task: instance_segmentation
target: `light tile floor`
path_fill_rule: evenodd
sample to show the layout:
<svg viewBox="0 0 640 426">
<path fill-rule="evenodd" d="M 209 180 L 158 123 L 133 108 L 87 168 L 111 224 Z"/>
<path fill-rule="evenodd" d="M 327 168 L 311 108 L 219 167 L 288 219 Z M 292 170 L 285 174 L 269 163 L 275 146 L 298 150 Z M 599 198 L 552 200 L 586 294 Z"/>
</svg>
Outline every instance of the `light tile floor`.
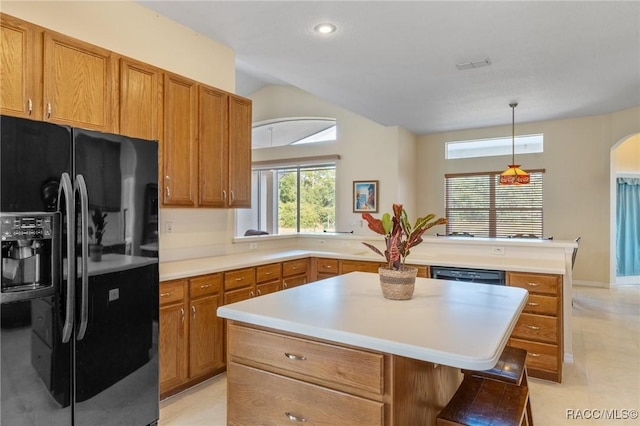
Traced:
<svg viewBox="0 0 640 426">
<path fill-rule="evenodd" d="M 574 288 L 573 303 L 573 342 L 574 364 L 565 364 L 563 384 L 559 384 L 533 379 L 529 380 L 534 421 L 537 426 L 590 425 L 640 425 L 640 419 L 627 418 L 640 410 L 640 286 L 620 286 L 612 289 L 581 287 Z M 226 380 L 224 373 L 160 403 L 160 426 L 221 426 L 226 424 Z"/>
</svg>

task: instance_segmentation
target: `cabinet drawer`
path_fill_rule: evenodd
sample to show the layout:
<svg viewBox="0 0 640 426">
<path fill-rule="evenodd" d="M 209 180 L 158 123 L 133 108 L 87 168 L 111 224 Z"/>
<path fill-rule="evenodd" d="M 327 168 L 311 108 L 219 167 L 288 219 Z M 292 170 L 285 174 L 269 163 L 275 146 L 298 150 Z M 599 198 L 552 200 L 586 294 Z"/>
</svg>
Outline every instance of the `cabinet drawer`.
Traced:
<svg viewBox="0 0 640 426">
<path fill-rule="evenodd" d="M 266 369 L 274 369 L 279 372 L 287 372 L 305 376 L 310 381 L 321 384 L 334 383 L 379 394 L 383 394 L 383 355 L 280 335 L 273 333 L 230 324 L 228 330 L 228 352 L 231 359 L 241 359 L 248 356 Z"/>
<path fill-rule="evenodd" d="M 308 283 L 308 279 L 307 275 L 299 275 L 297 276 L 293 276 L 284 278 L 283 281 L 283 289 L 285 289 L 294 287 Z"/>
<path fill-rule="evenodd" d="M 339 270 L 339 259 L 317 258 L 317 270 L 318 274 L 329 274 L 333 275 L 338 274 Z"/>
<path fill-rule="evenodd" d="M 210 275 L 202 276 L 190 279 L 190 297 L 193 298 L 209 295 L 215 294 L 221 292 L 222 288 L 222 274 L 212 274 Z"/>
<path fill-rule="evenodd" d="M 257 287 L 256 295 L 259 296 L 279 291 L 281 286 L 281 281 L 279 280 L 277 281 L 270 282 L 268 283 L 258 284 Z"/>
<path fill-rule="evenodd" d="M 224 297 L 224 304 L 228 304 L 237 302 L 249 299 L 255 296 L 255 293 L 252 286 L 247 288 L 243 288 L 231 291 L 225 292 Z"/>
<path fill-rule="evenodd" d="M 356 271 L 366 272 L 377 273 L 380 266 L 379 262 L 358 261 L 346 260 L 342 260 L 342 273 L 344 274 Z"/>
<path fill-rule="evenodd" d="M 248 268 L 225 272 L 224 275 L 224 286 L 225 290 L 235 289 L 240 288 L 251 286 L 255 283 L 255 272 L 254 268 Z"/>
<path fill-rule="evenodd" d="M 553 371 L 558 371 L 558 346 L 554 345 L 527 341 L 516 339 L 509 339 L 509 345 L 512 346 L 527 350 L 527 355 L 526 364 L 528 368 L 532 368 Z"/>
<path fill-rule="evenodd" d="M 558 334 L 557 319 L 556 317 L 551 317 L 534 314 L 522 313 L 512 334 L 513 337 L 546 342 L 551 343 L 557 343 Z"/>
<path fill-rule="evenodd" d="M 557 316 L 558 310 L 558 297 L 540 295 L 536 294 L 529 294 L 527 302 L 524 308 L 524 312 L 537 314 L 541 314 Z"/>
<path fill-rule="evenodd" d="M 281 279 L 281 264 L 277 263 L 278 264 L 272 264 L 260 266 L 256 267 L 256 282 L 261 283 Z"/>
<path fill-rule="evenodd" d="M 508 285 L 519 287 L 526 289 L 532 293 L 537 293 L 553 295 L 557 295 L 559 291 L 559 286 L 561 282 L 561 277 L 557 275 L 532 274 L 508 272 Z"/>
<path fill-rule="evenodd" d="M 308 259 L 301 259 L 299 260 L 295 260 L 283 262 L 282 267 L 282 274 L 284 277 L 306 273 L 308 268 Z"/>
<path fill-rule="evenodd" d="M 228 425 L 252 425 L 256 424 L 271 425 L 293 424 L 332 425 L 371 426 L 384 425 L 384 404 L 300 381 L 242 365 L 230 361 L 227 372 L 228 388 Z"/>
<path fill-rule="evenodd" d="M 185 292 L 185 288 L 186 280 L 178 280 L 165 282 L 160 283 L 159 301 L 160 305 L 164 305 L 177 302 L 184 301 L 186 295 Z"/>
</svg>

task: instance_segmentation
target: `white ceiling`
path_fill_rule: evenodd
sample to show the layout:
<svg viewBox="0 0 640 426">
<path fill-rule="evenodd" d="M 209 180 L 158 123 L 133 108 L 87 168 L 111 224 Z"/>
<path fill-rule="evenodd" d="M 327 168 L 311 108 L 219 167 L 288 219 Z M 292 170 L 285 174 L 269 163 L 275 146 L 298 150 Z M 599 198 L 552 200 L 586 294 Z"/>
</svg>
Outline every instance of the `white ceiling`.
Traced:
<svg viewBox="0 0 640 426">
<path fill-rule="evenodd" d="M 236 53 L 237 93 L 246 96 L 266 84 L 292 85 L 384 125 L 398 125 L 418 134 L 423 134 L 507 124 L 511 122 L 510 102 L 517 100 L 516 123 L 602 114 L 640 105 L 640 1 L 593 1 L 587 2 L 529 1 L 288 1 L 140 1 L 146 6 L 232 48 Z M 330 36 L 320 36 L 311 30 L 319 22 L 333 22 L 339 30 Z M 490 66 L 459 71 L 455 64 L 486 59 L 492 61 Z"/>
</svg>

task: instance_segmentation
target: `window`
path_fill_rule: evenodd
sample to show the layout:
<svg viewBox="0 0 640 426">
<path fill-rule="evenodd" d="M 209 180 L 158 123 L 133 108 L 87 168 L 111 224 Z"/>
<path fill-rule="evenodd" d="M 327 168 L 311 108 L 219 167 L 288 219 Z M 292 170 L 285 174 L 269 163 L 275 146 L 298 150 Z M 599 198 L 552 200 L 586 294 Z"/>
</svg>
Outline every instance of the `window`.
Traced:
<svg viewBox="0 0 640 426">
<path fill-rule="evenodd" d="M 517 186 L 499 186 L 499 172 L 492 172 L 445 175 L 445 202 L 446 216 L 448 220 L 447 229 L 448 234 L 456 232 L 462 233 L 466 232 L 478 237 L 507 237 L 517 234 L 532 234 L 543 237 L 543 180 L 544 170 L 529 171 L 531 178 L 530 184 Z"/>
<path fill-rule="evenodd" d="M 475 158 L 492 156 L 511 155 L 513 150 L 513 146 L 515 146 L 515 154 L 521 154 L 540 153 L 544 151 L 543 146 L 543 134 L 516 136 L 512 142 L 512 137 L 508 137 L 462 141 L 458 141 L 446 142 L 445 159 Z"/>
<path fill-rule="evenodd" d="M 335 164 L 323 164 L 321 165 L 295 166 L 282 166 L 275 168 L 255 168 L 252 172 L 252 208 L 248 210 L 236 210 L 236 235 L 243 236 L 248 229 L 264 231 L 270 234 L 291 234 L 301 232 L 335 232 Z"/>
</svg>

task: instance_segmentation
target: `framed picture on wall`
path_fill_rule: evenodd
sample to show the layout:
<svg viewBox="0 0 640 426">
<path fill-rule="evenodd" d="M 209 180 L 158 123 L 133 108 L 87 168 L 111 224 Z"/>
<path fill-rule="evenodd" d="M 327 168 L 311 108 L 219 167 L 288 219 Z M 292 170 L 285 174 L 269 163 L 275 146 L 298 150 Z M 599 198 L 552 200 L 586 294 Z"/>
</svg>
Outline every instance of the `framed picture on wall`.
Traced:
<svg viewBox="0 0 640 426">
<path fill-rule="evenodd" d="M 358 213 L 363 212 L 374 213 L 378 213 L 378 180 L 372 181 L 353 181 L 353 212 Z"/>
</svg>

